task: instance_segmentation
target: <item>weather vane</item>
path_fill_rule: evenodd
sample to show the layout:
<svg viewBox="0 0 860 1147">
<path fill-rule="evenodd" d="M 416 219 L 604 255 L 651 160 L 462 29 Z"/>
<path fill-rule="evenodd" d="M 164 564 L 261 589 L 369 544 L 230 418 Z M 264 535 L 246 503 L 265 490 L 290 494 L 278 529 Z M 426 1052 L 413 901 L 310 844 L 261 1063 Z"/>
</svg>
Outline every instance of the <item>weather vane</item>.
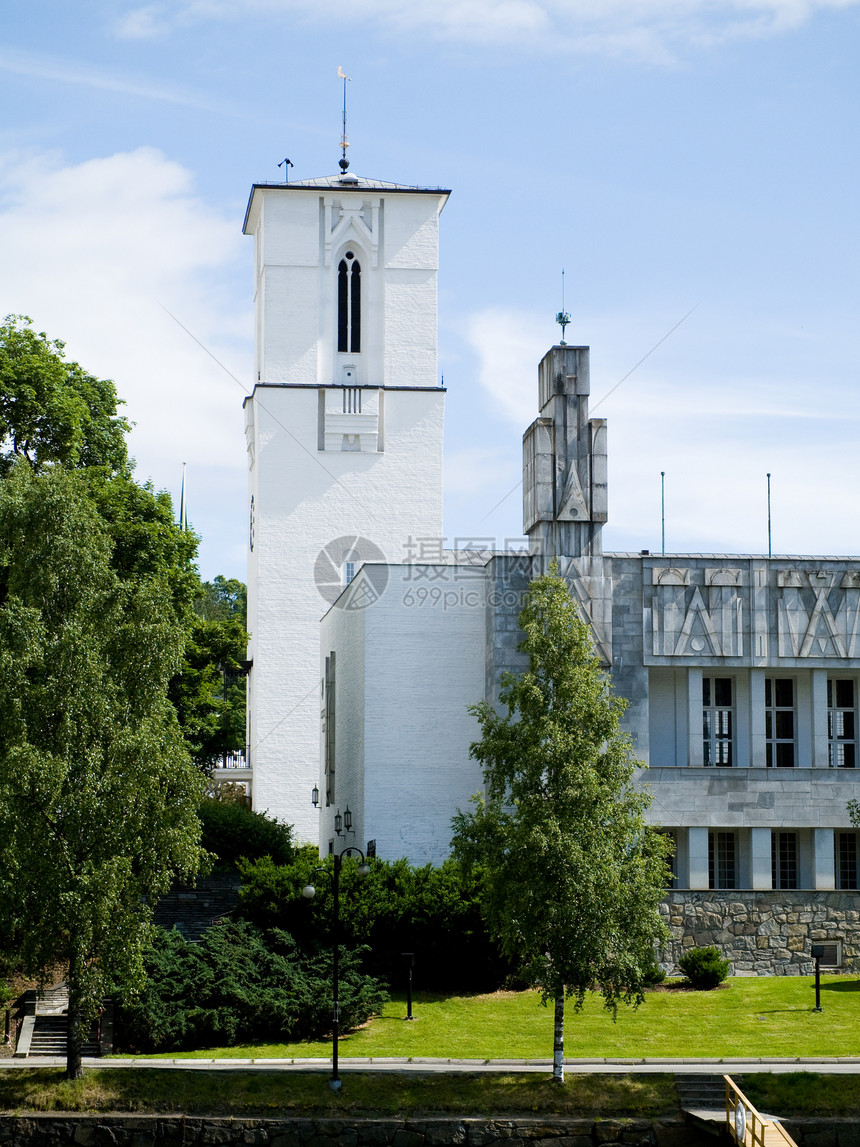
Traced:
<svg viewBox="0 0 860 1147">
<path fill-rule="evenodd" d="M 289 183 L 289 168 L 294 166 L 292 162 L 289 158 L 284 158 L 278 165 L 279 168 L 283 166 L 284 167 L 285 183 Z"/>
<path fill-rule="evenodd" d="M 564 346 L 567 345 L 565 340 L 566 326 L 570 324 L 571 320 L 570 314 L 565 311 L 564 306 L 564 281 L 565 273 L 562 268 L 562 310 L 556 314 L 556 322 L 562 327 L 562 336 L 560 345 Z"/>
<path fill-rule="evenodd" d="M 349 166 L 349 161 L 346 157 L 347 148 L 350 146 L 347 137 L 347 85 L 349 79 L 344 72 L 341 66 L 338 66 L 338 77 L 343 80 L 343 91 L 342 136 L 340 144 L 342 151 L 342 157 L 338 164 L 344 174 Z"/>
</svg>

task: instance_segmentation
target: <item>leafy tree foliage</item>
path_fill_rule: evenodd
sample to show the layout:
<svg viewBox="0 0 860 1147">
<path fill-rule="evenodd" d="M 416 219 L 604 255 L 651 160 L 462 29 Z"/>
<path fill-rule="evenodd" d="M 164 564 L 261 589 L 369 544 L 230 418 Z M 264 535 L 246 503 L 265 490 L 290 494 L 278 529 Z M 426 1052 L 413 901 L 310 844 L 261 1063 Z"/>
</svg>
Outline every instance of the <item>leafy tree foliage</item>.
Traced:
<svg viewBox="0 0 860 1147">
<path fill-rule="evenodd" d="M 170 696 L 178 715 L 188 750 L 197 764 L 207 771 L 216 766 L 224 754 L 242 750 L 245 742 L 246 689 L 242 663 L 246 655 L 247 639 L 244 622 L 235 617 L 227 620 L 207 620 L 196 616 L 190 623 L 181 670 L 170 683 Z"/>
<path fill-rule="evenodd" d="M 361 966 L 393 985 L 404 982 L 406 968 L 402 952 L 416 953 L 415 983 L 425 990 L 493 990 L 510 976 L 511 966 L 489 935 L 481 914 L 480 874 L 466 873 L 451 859 L 440 866 L 413 867 L 405 860 L 372 862 L 367 877 L 359 877 L 355 861 L 348 858 L 343 861 L 340 880 L 342 903 L 340 934 L 346 947 L 368 944 Z M 321 864 L 316 848 L 300 849 L 292 865 L 279 865 L 270 858 L 239 863 L 243 879 L 238 913 L 261 928 L 284 928 L 306 950 L 331 943 L 332 883 L 329 875 L 313 872 Z M 317 888 L 312 904 L 302 898 L 301 890 L 308 882 Z"/>
<path fill-rule="evenodd" d="M 246 703 L 245 663 L 248 635 L 246 631 L 247 587 L 239 580 L 217 575 L 212 582 L 203 582 L 194 603 L 196 618 L 191 628 L 181 674 L 171 683 L 171 698 L 177 710 L 189 750 L 196 762 L 208 772 L 226 754 L 243 750 L 245 743 Z"/>
<path fill-rule="evenodd" d="M 181 538 L 173 538 L 164 520 L 165 505 L 121 476 L 110 487 L 90 484 L 87 475 L 55 465 L 38 474 L 23 460 L 0 485 L 0 917 L 15 939 L 25 970 L 42 974 L 59 960 L 66 966 L 69 991 L 69 1075 L 80 1074 L 79 1031 L 110 989 L 133 990 L 143 983 L 143 954 L 150 937 L 151 902 L 168 890 L 174 875 L 193 876 L 202 858 L 196 813 L 204 781 L 187 756 L 166 686 L 180 665 L 189 595 Z"/>
<path fill-rule="evenodd" d="M 572 998 L 578 1011 L 588 990 L 596 985 L 613 1014 L 620 1002 L 636 1005 L 642 1000 L 644 977 L 654 961 L 654 945 L 665 936 L 657 909 L 670 879 L 664 860 L 667 840 L 645 826 L 644 813 L 649 798 L 629 787 L 636 763 L 628 739 L 618 731 L 624 702 L 616 697 L 594 654 L 591 638 L 554 564 L 549 574 L 532 581 L 519 621 L 524 635 L 519 648 L 528 656 L 528 669 L 520 675 L 506 674 L 500 694 L 504 714 L 483 701 L 471 709 L 481 725 L 482 739 L 471 746 L 471 755 L 482 763 L 486 789 L 470 813 L 459 813 L 454 821 L 453 854 L 468 866 L 481 865 L 487 921 L 506 954 L 517 962 L 523 977 L 555 1002 L 554 1079 L 563 1080 L 563 1024 L 565 999 Z"/>
<path fill-rule="evenodd" d="M 33 330 L 31 320 L 25 316 L 9 315 L 0 327 L 0 475 L 8 474 L 16 457 L 26 459 L 37 473 L 53 463 L 70 468 L 98 466 L 117 474 L 129 467 L 125 439 L 129 424 L 126 419 L 117 415 L 118 400 L 114 384 L 108 380 L 99 380 L 85 371 L 78 363 L 65 361 L 63 343 Z"/>
<path fill-rule="evenodd" d="M 266 857 L 274 865 L 290 865 L 294 856 L 291 827 L 263 813 L 250 811 L 243 803 L 207 798 L 202 803 L 198 811 L 202 826 L 202 844 L 221 864 L 233 867 L 241 857 L 251 861 Z"/>
<path fill-rule="evenodd" d="M 195 603 L 195 610 L 200 617 L 208 621 L 226 621 L 239 620 L 244 628 L 247 618 L 247 589 L 245 584 L 234 578 L 226 578 L 222 575 L 217 575 L 212 582 L 203 582 L 202 592 Z"/>
<path fill-rule="evenodd" d="M 331 1030 L 331 952 L 301 953 L 290 935 L 280 930 L 261 931 L 245 922 L 225 922 L 206 931 L 198 944 L 188 944 L 177 931 L 158 930 L 146 960 L 147 984 L 142 994 L 125 1008 L 119 1020 L 123 1045 L 133 1051 L 168 1051 L 236 1044 L 246 1040 L 322 1038 Z M 379 983 L 358 970 L 359 953 L 341 953 L 339 998 L 341 1025 L 346 1029 L 357 1027 L 383 1006 L 387 996 Z"/>
</svg>

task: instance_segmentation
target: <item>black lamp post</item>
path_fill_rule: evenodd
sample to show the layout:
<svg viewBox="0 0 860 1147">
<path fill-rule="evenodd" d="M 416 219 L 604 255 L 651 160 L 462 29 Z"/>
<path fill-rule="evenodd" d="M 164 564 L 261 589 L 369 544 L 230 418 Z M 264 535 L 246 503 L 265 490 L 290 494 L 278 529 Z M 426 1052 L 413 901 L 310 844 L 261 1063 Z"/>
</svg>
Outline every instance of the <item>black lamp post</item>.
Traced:
<svg viewBox="0 0 860 1147">
<path fill-rule="evenodd" d="M 338 1069 L 339 1009 L 339 885 L 343 857 L 356 854 L 360 859 L 358 873 L 362 878 L 368 874 L 369 868 L 366 857 L 360 848 L 353 846 L 346 846 L 340 853 L 333 854 L 333 908 L 332 931 L 333 959 L 333 1024 L 332 1073 L 329 1085 L 332 1090 L 340 1090 L 341 1084 Z M 335 830 L 339 837 L 345 825 L 347 831 L 351 831 L 352 815 L 348 807 L 342 817 L 339 810 L 335 817 Z M 307 899 L 314 899 L 315 887 L 310 883 L 302 889 L 302 895 Z M 316 806 L 318 799 L 318 791 L 315 786 L 313 793 L 316 798 L 313 802 Z M 317 867 L 314 872 L 323 870 Z"/>
</svg>

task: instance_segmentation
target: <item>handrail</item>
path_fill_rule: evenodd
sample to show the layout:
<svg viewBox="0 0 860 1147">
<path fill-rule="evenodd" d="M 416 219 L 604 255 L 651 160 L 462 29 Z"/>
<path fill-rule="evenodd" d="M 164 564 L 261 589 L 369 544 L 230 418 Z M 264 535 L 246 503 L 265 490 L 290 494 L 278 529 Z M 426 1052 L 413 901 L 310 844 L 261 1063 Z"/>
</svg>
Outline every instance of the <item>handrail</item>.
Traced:
<svg viewBox="0 0 860 1147">
<path fill-rule="evenodd" d="M 780 1145 L 787 1147 L 798 1147 L 793 1139 L 779 1122 L 766 1119 L 761 1115 L 728 1075 L 723 1075 L 726 1086 L 726 1125 L 732 1137 L 740 1147 L 776 1147 Z"/>
</svg>

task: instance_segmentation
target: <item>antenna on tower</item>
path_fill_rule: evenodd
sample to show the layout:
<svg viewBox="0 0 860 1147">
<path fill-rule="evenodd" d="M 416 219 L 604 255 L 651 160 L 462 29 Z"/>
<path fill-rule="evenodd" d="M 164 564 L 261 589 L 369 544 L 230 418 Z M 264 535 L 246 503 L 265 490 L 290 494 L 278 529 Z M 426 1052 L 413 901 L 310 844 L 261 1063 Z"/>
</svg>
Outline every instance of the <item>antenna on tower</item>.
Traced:
<svg viewBox="0 0 860 1147">
<path fill-rule="evenodd" d="M 289 168 L 294 166 L 292 162 L 289 158 L 284 158 L 278 165 L 279 168 L 283 166 L 284 168 L 285 183 L 289 183 Z"/>
<path fill-rule="evenodd" d="M 350 145 L 347 138 L 347 85 L 349 79 L 344 72 L 341 66 L 338 66 L 338 77 L 343 80 L 343 100 L 342 123 L 342 136 L 340 144 L 342 152 L 342 157 L 339 163 L 341 170 L 345 174 L 349 166 L 349 161 L 346 157 L 346 151 Z"/>
<path fill-rule="evenodd" d="M 562 336 L 560 345 L 564 346 L 567 345 L 565 340 L 566 326 L 570 324 L 571 320 L 570 314 L 565 311 L 564 306 L 564 286 L 565 272 L 563 268 L 561 272 L 562 286 L 562 310 L 556 314 L 556 322 L 562 327 Z"/>
</svg>

